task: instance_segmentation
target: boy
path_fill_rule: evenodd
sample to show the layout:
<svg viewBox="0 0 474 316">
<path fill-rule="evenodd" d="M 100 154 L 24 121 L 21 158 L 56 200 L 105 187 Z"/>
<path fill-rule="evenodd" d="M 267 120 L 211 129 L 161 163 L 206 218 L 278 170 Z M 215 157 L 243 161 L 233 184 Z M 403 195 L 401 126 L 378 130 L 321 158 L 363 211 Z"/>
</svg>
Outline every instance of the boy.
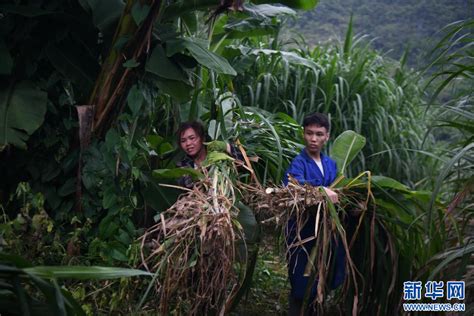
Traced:
<svg viewBox="0 0 474 316">
<path fill-rule="evenodd" d="M 326 115 L 319 113 L 315 113 L 305 117 L 303 122 L 305 147 L 298 156 L 293 159 L 284 177 L 284 184 L 288 185 L 288 176 L 290 175 L 298 181 L 301 185 L 308 184 L 315 186 L 322 186 L 333 203 L 338 203 L 338 194 L 327 187 L 335 180 L 337 173 L 336 162 L 321 152 L 329 137 L 330 124 Z M 302 306 L 302 302 L 309 278 L 304 276 L 304 272 L 308 259 L 308 255 L 316 242 L 312 240 L 299 246 L 291 248 L 288 255 L 289 277 L 291 285 L 291 292 L 289 300 L 289 315 L 299 315 Z M 336 267 L 332 284 L 333 289 L 341 284 L 345 276 L 345 252 L 342 245 L 335 249 L 336 261 Z M 308 215 L 308 219 L 300 232 L 301 240 L 314 236 L 315 226 L 315 215 Z M 286 229 L 286 234 L 287 244 L 290 245 L 296 241 L 296 220 L 293 218 L 289 220 Z M 311 292 L 310 303 L 314 300 L 316 292 L 316 284 L 314 284 Z"/>
</svg>

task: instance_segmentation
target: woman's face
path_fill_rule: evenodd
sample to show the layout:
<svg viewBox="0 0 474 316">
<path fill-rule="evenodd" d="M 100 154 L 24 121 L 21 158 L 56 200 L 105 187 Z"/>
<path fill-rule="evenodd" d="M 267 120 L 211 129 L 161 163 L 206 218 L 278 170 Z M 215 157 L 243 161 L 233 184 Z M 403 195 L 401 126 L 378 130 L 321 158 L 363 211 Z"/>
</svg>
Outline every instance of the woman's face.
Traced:
<svg viewBox="0 0 474 316">
<path fill-rule="evenodd" d="M 188 155 L 191 157 L 196 157 L 199 153 L 201 150 L 203 146 L 203 141 L 199 135 L 197 134 L 193 128 L 188 128 L 181 133 L 180 140 L 180 146 L 186 153 Z"/>
</svg>

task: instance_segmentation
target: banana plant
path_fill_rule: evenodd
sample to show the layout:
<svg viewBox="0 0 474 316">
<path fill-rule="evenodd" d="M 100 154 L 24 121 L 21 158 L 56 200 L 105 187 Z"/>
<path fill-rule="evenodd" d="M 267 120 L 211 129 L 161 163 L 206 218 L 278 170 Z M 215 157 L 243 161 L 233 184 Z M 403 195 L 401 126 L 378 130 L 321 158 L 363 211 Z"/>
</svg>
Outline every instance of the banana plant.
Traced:
<svg viewBox="0 0 474 316">
<path fill-rule="evenodd" d="M 38 89 L 29 81 L 15 82 L 0 90 L 0 152 L 9 144 L 26 149 L 26 141 L 30 135 L 40 127 L 43 122 L 46 111 L 47 101 L 47 97 L 46 93 Z"/>
</svg>

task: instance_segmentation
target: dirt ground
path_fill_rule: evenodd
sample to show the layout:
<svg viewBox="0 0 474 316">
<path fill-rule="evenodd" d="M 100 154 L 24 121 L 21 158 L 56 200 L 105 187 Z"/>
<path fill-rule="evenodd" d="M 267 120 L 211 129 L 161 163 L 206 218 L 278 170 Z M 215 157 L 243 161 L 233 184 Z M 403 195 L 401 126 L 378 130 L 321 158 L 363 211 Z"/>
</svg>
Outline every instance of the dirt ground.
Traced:
<svg viewBox="0 0 474 316">
<path fill-rule="evenodd" d="M 286 315 L 288 306 L 288 295 L 290 288 L 287 273 L 286 261 L 284 256 L 285 250 L 283 245 L 274 234 L 265 233 L 263 241 L 260 248 L 257 263 L 253 277 L 253 281 L 250 289 L 240 302 L 236 310 L 230 314 L 237 316 L 260 315 Z"/>
</svg>

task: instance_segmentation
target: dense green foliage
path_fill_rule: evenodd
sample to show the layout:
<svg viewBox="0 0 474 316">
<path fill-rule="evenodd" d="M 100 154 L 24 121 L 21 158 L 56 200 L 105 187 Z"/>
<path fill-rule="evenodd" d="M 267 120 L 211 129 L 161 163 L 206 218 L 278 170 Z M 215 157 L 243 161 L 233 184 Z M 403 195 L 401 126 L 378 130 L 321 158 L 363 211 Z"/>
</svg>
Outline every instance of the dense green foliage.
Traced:
<svg viewBox="0 0 474 316">
<path fill-rule="evenodd" d="M 427 170 L 433 168 L 432 161 L 418 152 L 423 148 L 430 150 L 432 145 L 432 138 L 423 139 L 426 129 L 425 118 L 422 114 L 424 107 L 421 89 L 417 80 L 417 74 L 407 69 L 403 63 L 396 63 L 382 57 L 360 38 L 353 38 L 351 25 L 349 25 L 345 42 L 339 45 L 321 46 L 311 49 L 305 46 L 287 51 L 273 42 L 265 45 L 261 42 L 257 49 L 251 47 L 254 43 L 229 47 L 227 53 L 239 73 L 235 80 L 237 94 L 244 105 L 255 107 L 272 113 L 281 112 L 288 113 L 296 122 L 301 123 L 305 114 L 315 111 L 327 113 L 331 116 L 332 129 L 331 134 L 337 135 L 348 129 L 354 130 L 368 138 L 368 143 L 364 150 L 364 154 L 358 157 L 360 163 L 351 165 L 352 176 L 368 168 L 374 173 L 394 177 L 411 185 L 426 180 Z M 415 159 L 417 167 L 413 167 Z"/>
</svg>

